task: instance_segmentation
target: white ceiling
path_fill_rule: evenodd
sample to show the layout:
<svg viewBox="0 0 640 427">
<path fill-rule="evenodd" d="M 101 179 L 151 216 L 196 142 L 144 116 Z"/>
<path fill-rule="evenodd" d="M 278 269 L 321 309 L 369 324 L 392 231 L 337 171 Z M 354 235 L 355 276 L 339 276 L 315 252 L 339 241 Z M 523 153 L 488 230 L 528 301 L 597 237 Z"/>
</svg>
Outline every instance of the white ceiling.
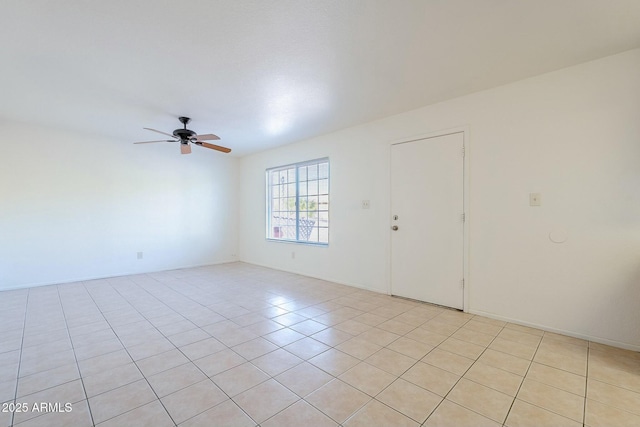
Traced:
<svg viewBox="0 0 640 427">
<path fill-rule="evenodd" d="M 194 119 L 189 127 L 199 133 L 216 133 L 237 156 L 289 143 L 560 68 L 640 47 L 640 0 L 154 0 L 4 0 L 0 17 L 0 119 L 23 121 L 116 138 L 125 143 L 157 137 L 141 127 L 150 127 L 170 132 L 181 125 L 176 119 L 183 114 Z"/>
</svg>

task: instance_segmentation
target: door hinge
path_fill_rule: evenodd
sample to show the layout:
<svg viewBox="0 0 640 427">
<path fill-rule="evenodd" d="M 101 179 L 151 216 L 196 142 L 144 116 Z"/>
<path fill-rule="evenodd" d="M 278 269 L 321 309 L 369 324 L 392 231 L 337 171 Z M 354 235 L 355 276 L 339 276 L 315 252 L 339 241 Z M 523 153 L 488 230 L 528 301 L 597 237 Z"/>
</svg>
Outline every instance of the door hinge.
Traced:
<svg viewBox="0 0 640 427">
<path fill-rule="evenodd" d="M 464 291 L 465 282 L 464 277 L 463 280 L 462 278 L 460 282 L 461 286 L 461 290 L 462 288 Z"/>
<path fill-rule="evenodd" d="M 463 223 L 466 221 L 466 214 L 464 213 L 461 214 L 461 219 Z"/>
<path fill-rule="evenodd" d="M 465 155 L 465 148 L 463 145 L 461 152 L 462 150 L 462 156 L 464 159 Z"/>
</svg>

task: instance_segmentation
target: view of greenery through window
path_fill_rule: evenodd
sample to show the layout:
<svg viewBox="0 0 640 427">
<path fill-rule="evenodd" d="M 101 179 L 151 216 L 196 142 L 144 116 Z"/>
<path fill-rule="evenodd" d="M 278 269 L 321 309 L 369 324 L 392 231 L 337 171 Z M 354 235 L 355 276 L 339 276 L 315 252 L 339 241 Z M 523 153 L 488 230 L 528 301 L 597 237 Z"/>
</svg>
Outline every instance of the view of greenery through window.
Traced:
<svg viewBox="0 0 640 427">
<path fill-rule="evenodd" d="M 298 163 L 267 170 L 267 189 L 268 193 L 267 214 L 267 238 L 271 239 L 311 243 L 328 244 L 329 228 L 329 162 L 327 158 L 318 160 Z"/>
</svg>

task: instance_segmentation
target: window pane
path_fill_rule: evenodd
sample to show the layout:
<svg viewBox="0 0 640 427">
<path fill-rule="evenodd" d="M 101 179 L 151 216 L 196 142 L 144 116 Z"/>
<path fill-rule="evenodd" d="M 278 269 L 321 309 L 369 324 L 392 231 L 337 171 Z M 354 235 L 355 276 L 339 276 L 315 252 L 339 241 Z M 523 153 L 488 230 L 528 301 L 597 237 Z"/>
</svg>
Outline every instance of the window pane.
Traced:
<svg viewBox="0 0 640 427">
<path fill-rule="evenodd" d="M 324 163 L 319 164 L 319 168 L 318 177 L 321 178 L 328 178 L 329 174 L 328 175 L 329 170 L 328 163 L 324 162 Z"/>
<path fill-rule="evenodd" d="M 303 242 L 328 244 L 329 162 L 325 160 L 314 162 L 306 162 L 301 165 L 294 165 L 267 171 L 267 177 L 269 197 L 267 205 L 267 237 L 271 239 L 278 239 Z"/>
<path fill-rule="evenodd" d="M 328 179 L 323 179 L 319 181 L 318 182 L 318 190 L 319 194 L 328 194 Z"/>
<path fill-rule="evenodd" d="M 308 184 L 308 194 L 311 195 L 317 195 L 318 193 L 318 181 L 309 181 Z"/>
<path fill-rule="evenodd" d="M 317 179 L 318 175 L 318 166 L 317 164 L 315 165 L 310 165 L 307 167 L 308 171 L 308 180 L 313 180 Z"/>
</svg>

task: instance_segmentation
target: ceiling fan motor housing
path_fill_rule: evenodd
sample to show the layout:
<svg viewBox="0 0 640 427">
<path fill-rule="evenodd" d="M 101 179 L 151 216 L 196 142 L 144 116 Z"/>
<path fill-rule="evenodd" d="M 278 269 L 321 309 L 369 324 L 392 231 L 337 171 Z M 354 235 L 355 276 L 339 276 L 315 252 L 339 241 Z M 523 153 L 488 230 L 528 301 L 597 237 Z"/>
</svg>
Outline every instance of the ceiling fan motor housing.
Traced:
<svg viewBox="0 0 640 427">
<path fill-rule="evenodd" d="M 194 131 L 187 129 L 177 129 L 172 132 L 175 137 L 180 139 L 182 143 L 186 143 L 190 141 L 191 140 L 195 140 L 197 139 L 197 135 Z"/>
</svg>

